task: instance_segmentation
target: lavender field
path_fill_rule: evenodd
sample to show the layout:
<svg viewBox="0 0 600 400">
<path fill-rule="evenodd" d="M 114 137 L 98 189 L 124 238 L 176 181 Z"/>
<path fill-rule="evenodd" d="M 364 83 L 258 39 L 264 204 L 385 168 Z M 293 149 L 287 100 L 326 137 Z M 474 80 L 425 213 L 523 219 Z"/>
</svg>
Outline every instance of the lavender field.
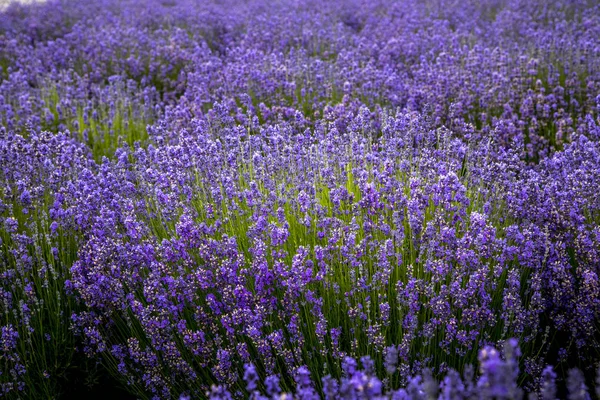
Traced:
<svg viewBox="0 0 600 400">
<path fill-rule="evenodd" d="M 185 0 L 51 0 L 44 3 L 12 4 L 0 11 L 0 396 L 9 399 L 297 399 L 560 399 L 582 400 L 600 397 L 600 8 L 596 0 L 285 0 L 207 1 Z"/>
</svg>

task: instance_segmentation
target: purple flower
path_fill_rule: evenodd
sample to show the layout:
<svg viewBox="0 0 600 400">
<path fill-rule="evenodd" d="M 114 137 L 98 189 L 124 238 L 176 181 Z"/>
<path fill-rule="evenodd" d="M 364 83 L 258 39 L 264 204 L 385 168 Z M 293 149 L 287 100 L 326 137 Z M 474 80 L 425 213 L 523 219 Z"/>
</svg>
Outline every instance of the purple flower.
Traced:
<svg viewBox="0 0 600 400">
<path fill-rule="evenodd" d="M 255 390 L 257 387 L 257 383 L 259 379 L 255 366 L 252 364 L 245 364 L 244 369 L 244 379 L 246 382 L 246 389 L 251 392 Z"/>
</svg>

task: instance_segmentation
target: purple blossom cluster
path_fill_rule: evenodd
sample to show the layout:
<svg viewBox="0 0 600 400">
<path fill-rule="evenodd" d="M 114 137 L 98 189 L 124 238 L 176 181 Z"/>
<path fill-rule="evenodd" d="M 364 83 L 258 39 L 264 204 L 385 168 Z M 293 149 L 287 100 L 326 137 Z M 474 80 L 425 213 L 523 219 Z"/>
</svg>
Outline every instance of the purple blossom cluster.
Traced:
<svg viewBox="0 0 600 400">
<path fill-rule="evenodd" d="M 12 5 L 0 15 L 0 395 L 55 398 L 71 365 L 85 356 L 140 398 L 290 398 L 470 399 L 475 398 L 557 398 L 556 383 L 569 386 L 570 398 L 584 399 L 600 358 L 600 50 L 600 6 L 591 1 L 463 1 L 460 6 L 440 1 L 337 0 L 323 4 L 311 0 L 226 2 L 94 0 L 90 3 L 66 0 L 26 6 Z"/>
<path fill-rule="evenodd" d="M 325 399 L 363 399 L 424 400 L 428 399 L 445 400 L 484 399 L 523 399 L 523 391 L 517 386 L 519 348 L 514 340 L 510 340 L 505 343 L 503 358 L 497 349 L 487 346 L 479 352 L 480 375 L 475 379 L 474 369 L 469 366 L 462 375 L 454 370 L 449 370 L 439 383 L 432 375 L 431 370 L 425 369 L 422 374 L 409 378 L 406 387 L 396 390 L 390 390 L 387 379 L 381 380 L 374 374 L 372 359 L 367 356 L 361 358 L 361 369 L 355 359 L 348 357 L 343 362 L 342 377 L 338 380 L 328 375 L 322 378 L 322 388 Z M 264 392 L 259 389 L 259 377 L 253 364 L 245 364 L 244 369 L 244 378 L 250 399 L 261 400 L 276 399 L 322 399 L 317 394 L 314 383 L 304 367 L 297 368 L 295 378 L 296 387 L 294 393 L 282 393 L 278 376 L 273 374 L 264 380 Z M 542 372 L 539 391 L 530 393 L 529 398 L 547 400 L 553 400 L 557 398 L 556 380 L 557 376 L 552 367 L 548 366 Z M 591 399 L 583 374 L 579 369 L 573 369 L 568 372 L 569 399 Z M 223 386 L 213 386 L 207 395 L 210 400 L 234 399 L 234 396 Z M 189 399 L 187 395 L 181 395 L 180 400 Z M 385 366 L 394 370 L 394 363 Z M 600 391 L 597 386 L 596 395 L 600 395 Z M 600 373 L 596 382 L 600 383 Z"/>
</svg>

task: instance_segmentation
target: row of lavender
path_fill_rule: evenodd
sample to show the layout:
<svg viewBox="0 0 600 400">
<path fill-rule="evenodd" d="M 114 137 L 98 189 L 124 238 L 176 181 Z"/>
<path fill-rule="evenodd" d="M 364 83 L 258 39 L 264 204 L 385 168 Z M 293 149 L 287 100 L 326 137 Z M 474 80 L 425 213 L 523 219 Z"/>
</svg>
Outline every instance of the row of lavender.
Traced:
<svg viewBox="0 0 600 400">
<path fill-rule="evenodd" d="M 560 371 L 578 366 L 590 380 L 600 359 L 600 195 L 600 46 L 600 9 L 592 2 L 467 2 L 453 8 L 441 1 L 337 1 L 324 6 L 306 2 L 224 4 L 154 1 L 145 4 L 106 0 L 84 5 L 73 1 L 8 9 L 0 18 L 0 233 L 1 393 L 10 397 L 56 398 L 71 366 L 86 356 L 141 398 L 199 397 L 276 395 L 297 388 L 298 396 L 362 397 L 437 398 L 431 383 L 439 377 L 444 398 L 518 397 L 523 390 L 552 398 L 550 362 Z M 523 354 L 519 366 L 509 351 L 504 362 L 489 348 L 483 352 L 481 377 L 462 380 L 456 375 L 478 361 L 478 352 L 517 337 Z M 583 374 L 571 371 L 572 396 L 585 396 Z M 349 357 L 365 357 L 359 371 Z M 414 377 L 428 369 L 423 385 Z"/>
<path fill-rule="evenodd" d="M 317 400 L 323 397 L 327 400 L 336 399 L 377 399 L 406 400 L 410 399 L 429 400 L 498 399 L 523 399 L 523 391 L 518 385 L 517 381 L 519 374 L 518 359 L 520 351 L 514 339 L 505 342 L 504 359 L 494 347 L 486 347 L 479 352 L 480 372 L 475 380 L 473 367 L 466 366 L 463 376 L 451 369 L 439 383 L 428 368 L 422 374 L 410 378 L 405 388 L 391 390 L 388 379 L 380 380 L 376 375 L 373 360 L 367 356 L 361 358 L 361 366 L 352 358 L 348 357 L 342 361 L 343 376 L 339 381 L 328 375 L 322 378 L 322 388 L 323 396 L 319 396 L 308 371 L 303 367 L 298 368 L 295 375 L 295 394 L 282 392 L 279 377 L 275 375 L 268 376 L 264 381 L 264 390 L 259 389 L 260 379 L 253 364 L 245 364 L 244 380 L 251 399 L 258 400 L 289 398 Z M 529 399 L 554 400 L 558 394 L 556 383 L 557 376 L 552 367 L 547 366 L 543 371 L 540 378 L 540 390 L 529 394 Z M 583 375 L 579 369 L 573 369 L 568 372 L 567 385 L 570 399 L 579 400 L 590 399 L 590 394 Z M 224 386 L 213 386 L 208 394 L 210 400 L 229 400 L 235 397 Z M 393 373 L 395 366 L 393 358 L 387 357 L 386 369 L 389 374 Z M 596 382 L 596 396 L 600 397 L 600 374 Z M 190 399 L 189 395 L 181 395 L 180 400 Z"/>
</svg>

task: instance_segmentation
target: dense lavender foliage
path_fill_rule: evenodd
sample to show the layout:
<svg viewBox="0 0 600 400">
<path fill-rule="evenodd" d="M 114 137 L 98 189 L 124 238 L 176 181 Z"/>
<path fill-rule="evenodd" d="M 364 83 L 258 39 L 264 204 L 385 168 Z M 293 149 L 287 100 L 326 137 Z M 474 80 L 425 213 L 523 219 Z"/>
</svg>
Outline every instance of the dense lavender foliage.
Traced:
<svg viewBox="0 0 600 400">
<path fill-rule="evenodd" d="M 568 391 L 569 400 L 590 398 L 600 355 L 600 6 L 595 1 L 439 0 L 232 1 L 150 0 L 64 0 L 25 6 L 13 5 L 0 14 L 0 398 L 61 398 L 74 368 L 106 375 L 142 399 L 192 398 L 463 399 L 519 398 L 554 399 Z"/>
</svg>

